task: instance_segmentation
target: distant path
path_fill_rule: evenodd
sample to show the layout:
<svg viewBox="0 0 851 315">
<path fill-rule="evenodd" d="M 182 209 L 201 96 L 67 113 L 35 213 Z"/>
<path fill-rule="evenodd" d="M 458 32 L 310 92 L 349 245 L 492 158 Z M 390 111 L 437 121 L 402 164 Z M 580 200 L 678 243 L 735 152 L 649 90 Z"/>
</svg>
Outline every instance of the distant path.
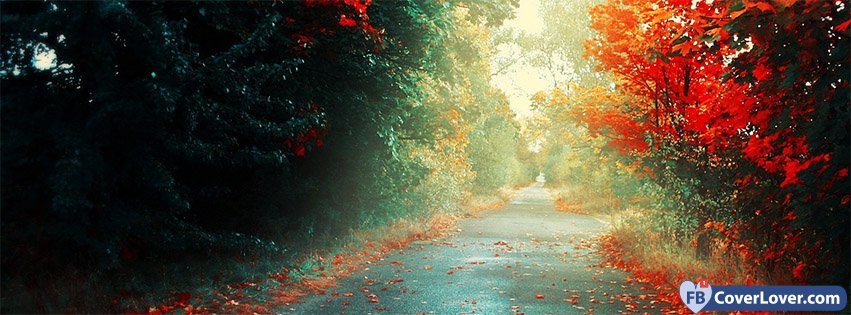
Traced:
<svg viewBox="0 0 851 315">
<path fill-rule="evenodd" d="M 518 192 L 508 204 L 500 209 L 482 212 L 480 217 L 463 220 L 457 227 L 461 232 L 438 240 L 413 243 L 408 247 L 388 255 L 385 259 L 340 281 L 338 287 L 329 289 L 326 295 L 307 296 L 302 304 L 284 306 L 274 311 L 286 314 L 476 314 L 585 314 L 590 312 L 605 314 L 660 312 L 651 291 L 640 289 L 640 284 L 628 283 L 624 280 L 629 274 L 610 268 L 592 267 L 601 260 L 589 247 L 588 239 L 606 230 L 607 224 L 589 216 L 556 212 L 547 189 L 539 182 Z"/>
</svg>

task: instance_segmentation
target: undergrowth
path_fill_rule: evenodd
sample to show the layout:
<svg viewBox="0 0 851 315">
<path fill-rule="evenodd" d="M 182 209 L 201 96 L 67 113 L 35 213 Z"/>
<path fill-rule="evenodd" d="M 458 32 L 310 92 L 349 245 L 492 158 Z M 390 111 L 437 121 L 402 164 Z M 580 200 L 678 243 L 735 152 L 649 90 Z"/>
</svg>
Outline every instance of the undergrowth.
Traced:
<svg viewBox="0 0 851 315">
<path fill-rule="evenodd" d="M 687 280 L 707 279 L 714 285 L 752 285 L 765 283 L 764 278 L 759 276 L 759 271 L 743 263 L 742 259 L 735 250 L 720 237 L 702 228 L 698 229 L 696 222 L 685 219 L 675 211 L 652 207 L 652 201 L 646 196 L 635 195 L 627 197 L 619 197 L 610 191 L 594 191 L 588 187 L 566 185 L 552 189 L 557 210 L 590 215 L 609 221 L 611 227 L 608 232 L 597 238 L 606 265 L 633 273 L 632 280 L 649 284 L 658 292 L 661 301 L 672 305 L 663 311 L 678 313 L 689 312 L 683 305 L 677 293 L 680 282 Z"/>
<path fill-rule="evenodd" d="M 389 252 L 402 248 L 417 240 L 427 240 L 443 236 L 460 220 L 478 212 L 498 208 L 514 195 L 515 189 L 503 188 L 491 195 L 468 195 L 460 208 L 456 208 L 454 212 L 434 211 L 426 216 L 402 218 L 391 221 L 386 225 L 367 228 L 351 229 L 334 237 L 320 237 L 291 244 L 292 250 L 285 259 L 255 259 L 247 262 L 242 260 L 222 261 L 222 266 L 231 267 L 227 273 L 229 282 L 212 281 L 205 277 L 195 277 L 206 279 L 196 283 L 193 291 L 146 292 L 145 297 L 134 297 L 121 300 L 122 312 L 155 314 L 181 310 L 193 313 L 269 313 L 272 306 L 286 306 L 309 294 L 324 294 L 326 290 L 336 285 L 337 280 L 345 277 L 382 257 Z"/>
</svg>

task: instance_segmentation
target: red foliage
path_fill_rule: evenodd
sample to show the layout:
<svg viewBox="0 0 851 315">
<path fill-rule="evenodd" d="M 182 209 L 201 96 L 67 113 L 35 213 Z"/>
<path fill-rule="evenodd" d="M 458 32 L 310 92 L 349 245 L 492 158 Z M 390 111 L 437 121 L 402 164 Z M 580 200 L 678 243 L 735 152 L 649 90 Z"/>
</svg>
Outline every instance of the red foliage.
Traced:
<svg viewBox="0 0 851 315">
<path fill-rule="evenodd" d="M 304 157 L 307 152 L 306 148 L 312 144 L 318 149 L 322 148 L 323 144 L 322 138 L 327 135 L 327 130 L 322 130 L 318 131 L 314 128 L 312 128 L 303 133 L 299 133 L 292 139 L 288 138 L 281 141 L 283 145 L 291 150 L 296 157 Z"/>
<path fill-rule="evenodd" d="M 347 27 L 353 27 L 357 25 L 357 22 L 353 19 L 346 17 L 346 15 L 344 14 L 340 16 L 340 19 L 338 23 L 340 26 Z"/>
<path fill-rule="evenodd" d="M 802 98 L 793 103 L 786 101 L 790 93 L 801 94 L 800 89 L 758 89 L 780 78 L 790 75 L 788 65 L 769 58 L 744 59 L 748 54 L 726 42 L 730 36 L 724 26 L 734 20 L 748 20 L 747 12 L 776 12 L 780 14 L 795 14 L 789 10 L 778 10 L 766 2 L 747 2 L 746 9 L 730 14 L 739 19 L 731 19 L 716 12 L 721 6 L 697 2 L 693 8 L 691 1 L 656 1 L 657 10 L 653 10 L 643 1 L 623 1 L 624 5 L 606 4 L 594 7 L 592 27 L 601 33 L 602 38 L 587 43 L 589 57 L 600 60 L 599 68 L 616 74 L 621 89 L 641 97 L 636 104 L 641 110 L 621 113 L 601 113 L 598 118 L 591 117 L 588 123 L 594 131 L 606 126 L 610 136 L 632 142 L 631 148 L 640 150 L 639 140 L 646 133 L 656 140 L 667 139 L 704 147 L 712 153 L 720 146 L 741 150 L 744 156 L 767 171 L 785 175 L 782 186 L 798 185 L 798 172 L 829 162 L 829 155 L 813 154 L 808 144 L 812 142 L 799 126 L 807 125 L 806 117 L 816 109 L 815 97 Z M 814 64 L 825 58 L 808 36 L 798 36 L 806 68 L 824 68 Z M 772 38 L 764 38 L 762 33 L 750 33 L 754 45 L 761 50 L 784 48 L 770 45 Z M 730 66 L 730 58 L 739 58 L 754 64 L 750 73 L 739 72 Z M 740 77 L 752 76 L 756 82 L 744 82 L 723 79 L 728 73 L 738 73 Z M 743 131 L 752 129 L 744 146 L 734 141 Z M 806 91 L 812 81 L 802 80 L 800 88 Z M 788 128 L 776 128 L 786 119 Z M 814 10 L 820 12 L 830 4 Z M 847 27 L 846 22 L 835 27 Z M 704 34 L 703 39 L 693 34 Z"/>
<path fill-rule="evenodd" d="M 600 35 L 585 43 L 588 56 L 598 61 L 599 69 L 614 74 L 618 88 L 629 97 L 629 103 L 619 107 L 601 109 L 583 117 L 592 133 L 605 135 L 614 147 L 639 158 L 667 158 L 680 161 L 677 172 L 697 174 L 724 174 L 717 169 L 735 170 L 736 177 L 728 180 L 739 189 L 728 194 L 736 196 L 737 205 L 759 209 L 732 209 L 730 213 L 713 214 L 728 219 L 727 226 L 706 225 L 724 235 L 726 243 L 750 263 L 793 276 L 794 281 L 803 281 L 817 259 L 837 264 L 846 244 L 823 243 L 825 236 L 847 228 L 848 214 L 838 206 L 851 203 L 848 188 L 848 75 L 848 33 L 849 21 L 847 10 L 839 10 L 840 2 L 820 1 L 655 1 L 621 0 L 598 5 L 592 9 L 592 26 Z M 712 189 L 727 186 L 726 179 L 704 178 Z M 754 211 L 758 218 L 739 218 L 738 211 Z M 641 146 L 643 139 L 650 139 L 652 146 Z M 662 146 L 669 150 L 657 154 Z"/>
</svg>

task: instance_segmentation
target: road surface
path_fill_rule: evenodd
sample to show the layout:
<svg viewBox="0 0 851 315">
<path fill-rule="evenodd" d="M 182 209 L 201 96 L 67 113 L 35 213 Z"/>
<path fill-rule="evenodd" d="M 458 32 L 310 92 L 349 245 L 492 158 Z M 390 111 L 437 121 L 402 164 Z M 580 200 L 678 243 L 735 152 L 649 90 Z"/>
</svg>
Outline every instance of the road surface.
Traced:
<svg viewBox="0 0 851 315">
<path fill-rule="evenodd" d="M 539 182 L 518 192 L 508 204 L 499 209 L 482 212 L 476 217 L 460 221 L 455 234 L 436 240 L 415 242 L 341 281 L 337 287 L 329 289 L 326 294 L 305 297 L 302 303 L 285 306 L 275 311 L 287 314 L 581 314 L 659 313 L 662 305 L 656 303 L 652 291 L 642 289 L 640 284 L 625 280 L 629 274 L 610 268 L 599 266 L 600 259 L 591 248 L 589 240 L 609 228 L 607 224 L 590 216 L 556 212 L 547 189 Z"/>
</svg>

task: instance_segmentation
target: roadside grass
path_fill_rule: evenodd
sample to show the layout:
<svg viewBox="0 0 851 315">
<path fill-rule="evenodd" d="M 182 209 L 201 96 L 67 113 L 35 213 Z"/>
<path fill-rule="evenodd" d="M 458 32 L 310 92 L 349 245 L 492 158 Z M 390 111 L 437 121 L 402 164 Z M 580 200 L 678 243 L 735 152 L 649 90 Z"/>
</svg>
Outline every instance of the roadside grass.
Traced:
<svg viewBox="0 0 851 315">
<path fill-rule="evenodd" d="M 306 259 L 298 269 L 314 271 L 300 274 L 301 281 L 273 290 L 277 298 L 274 304 L 286 306 L 309 294 L 325 294 L 328 289 L 336 286 L 336 280 L 344 278 L 381 258 L 391 252 L 405 247 L 415 241 L 423 241 L 442 237 L 449 234 L 458 221 L 482 211 L 492 210 L 501 207 L 517 192 L 517 188 L 504 187 L 491 195 L 468 195 L 463 202 L 461 211 L 454 213 L 443 213 L 435 210 L 429 217 L 406 219 L 398 219 L 389 225 L 373 229 L 354 230 L 345 239 L 349 241 L 342 245 L 318 252 L 312 258 Z"/>
<path fill-rule="evenodd" d="M 719 285 L 731 285 L 752 284 L 757 282 L 738 256 L 729 249 L 720 238 L 707 237 L 709 252 L 701 254 L 698 248 L 697 243 L 698 235 L 677 236 L 673 234 L 655 230 L 645 220 L 637 219 L 648 215 L 649 210 L 636 207 L 631 207 L 613 216 L 612 227 L 609 232 L 610 237 L 608 241 L 620 248 L 619 259 L 627 262 L 631 260 L 645 270 L 658 271 L 666 273 L 670 284 L 678 287 L 680 282 L 685 280 L 706 279 Z M 664 215 L 656 218 L 665 219 Z"/>
<path fill-rule="evenodd" d="M 461 208 L 454 212 L 447 212 L 435 209 L 427 216 L 400 218 L 392 221 L 387 224 L 370 228 L 352 229 L 347 233 L 315 237 L 300 244 L 292 244 L 291 258 L 284 260 L 257 260 L 246 263 L 248 267 L 237 264 L 228 264 L 235 268 L 230 274 L 230 279 L 237 279 L 239 275 L 248 276 L 243 280 L 226 284 L 214 283 L 196 289 L 190 302 L 181 300 L 179 294 L 169 293 L 161 305 L 134 309 L 142 313 L 165 313 L 178 310 L 194 313 L 271 313 L 270 307 L 285 307 L 310 294 L 325 294 L 335 286 L 337 281 L 379 260 L 388 253 L 405 247 L 416 241 L 424 241 L 448 235 L 459 220 L 474 216 L 479 212 L 499 208 L 513 196 L 518 188 L 503 188 L 491 195 L 469 195 L 464 198 Z M 265 274 L 257 270 L 266 270 Z"/>
<path fill-rule="evenodd" d="M 467 197 L 464 202 L 466 213 L 477 213 L 483 211 L 495 209 L 503 205 L 517 192 L 517 188 L 505 187 L 501 187 L 495 194 L 487 195 L 476 195 L 472 194 Z"/>
<path fill-rule="evenodd" d="M 604 258 L 604 265 L 624 270 L 633 274 L 627 281 L 635 281 L 647 284 L 657 291 L 660 301 L 668 303 L 672 306 L 662 311 L 674 313 L 690 312 L 681 302 L 678 293 L 679 284 L 686 280 L 695 281 L 705 279 L 716 285 L 752 285 L 762 283 L 754 270 L 750 270 L 742 261 L 735 249 L 724 243 L 722 239 L 705 232 L 691 234 L 679 232 L 675 227 L 684 223 L 676 221 L 676 217 L 660 210 L 647 207 L 641 196 L 634 196 L 626 202 L 621 202 L 614 194 L 573 186 L 560 186 L 551 189 L 557 210 L 568 212 L 590 215 L 610 223 L 611 227 L 607 232 L 597 238 L 600 253 Z M 707 243 L 708 252 L 701 252 L 698 248 L 698 241 Z"/>
<path fill-rule="evenodd" d="M 617 197 L 609 191 L 594 189 L 579 185 L 559 185 L 549 188 L 557 211 L 589 215 L 602 219 L 609 222 L 612 214 L 618 212 L 617 209 L 621 208 L 621 204 Z"/>
</svg>

